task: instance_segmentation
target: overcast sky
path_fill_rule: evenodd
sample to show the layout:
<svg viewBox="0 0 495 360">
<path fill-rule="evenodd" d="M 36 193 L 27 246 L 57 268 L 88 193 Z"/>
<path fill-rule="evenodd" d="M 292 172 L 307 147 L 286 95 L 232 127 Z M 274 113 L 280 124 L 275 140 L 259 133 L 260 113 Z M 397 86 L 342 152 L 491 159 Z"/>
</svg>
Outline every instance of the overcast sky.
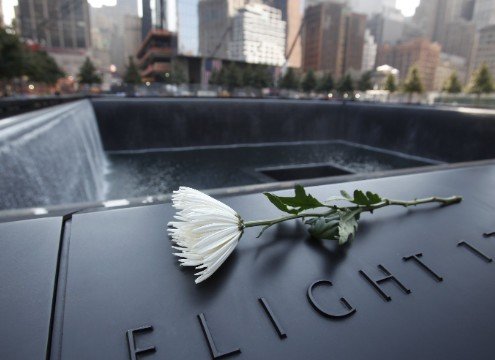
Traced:
<svg viewBox="0 0 495 360">
<path fill-rule="evenodd" d="M 404 15 L 408 16 L 412 16 L 416 7 L 419 5 L 420 0 L 396 0 L 397 7 L 402 11 Z M 17 4 L 17 0 L 3 0 L 3 6 L 5 22 L 6 24 L 10 24 L 11 21 L 14 16 L 13 6 Z M 99 7 L 103 5 L 114 5 L 118 0 L 87 0 L 92 6 Z M 140 4 L 142 0 L 138 0 L 138 4 Z"/>
</svg>

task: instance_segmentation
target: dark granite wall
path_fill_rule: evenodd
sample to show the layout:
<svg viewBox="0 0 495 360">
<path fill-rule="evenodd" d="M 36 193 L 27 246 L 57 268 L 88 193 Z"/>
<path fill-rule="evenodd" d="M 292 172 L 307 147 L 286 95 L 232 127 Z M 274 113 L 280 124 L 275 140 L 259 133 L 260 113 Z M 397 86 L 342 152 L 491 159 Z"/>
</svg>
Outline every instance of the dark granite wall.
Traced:
<svg viewBox="0 0 495 360">
<path fill-rule="evenodd" d="M 270 142 L 325 140 L 340 139 L 449 162 L 495 158 L 495 111 L 409 106 L 314 101 L 223 99 L 93 99 L 93 103 L 105 149 L 110 150 L 135 150 L 140 149 Z"/>
</svg>

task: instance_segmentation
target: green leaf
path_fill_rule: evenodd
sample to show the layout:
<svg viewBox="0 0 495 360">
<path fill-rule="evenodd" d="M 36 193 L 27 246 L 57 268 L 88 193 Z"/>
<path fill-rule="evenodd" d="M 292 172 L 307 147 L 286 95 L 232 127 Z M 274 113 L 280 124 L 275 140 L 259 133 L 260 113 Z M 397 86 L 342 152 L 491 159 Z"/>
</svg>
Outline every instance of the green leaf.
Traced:
<svg viewBox="0 0 495 360">
<path fill-rule="evenodd" d="M 383 201 L 381 197 L 375 193 L 369 192 L 371 191 L 366 192 L 366 195 L 363 191 L 359 190 L 355 190 L 354 193 L 354 199 L 350 200 L 352 202 L 357 205 L 368 206 L 370 206 L 379 203 Z"/>
<path fill-rule="evenodd" d="M 284 212 L 292 214 L 296 214 L 298 213 L 297 211 L 293 209 L 289 209 L 280 199 L 281 198 L 277 196 L 270 193 L 264 193 L 264 194 L 273 205 L 274 205 L 280 210 Z"/>
<path fill-rule="evenodd" d="M 340 192 L 342 196 L 346 199 L 350 201 L 354 200 L 353 199 L 345 190 L 341 190 Z"/>
<path fill-rule="evenodd" d="M 311 195 L 306 193 L 305 189 L 300 185 L 295 185 L 295 197 L 285 197 L 277 196 L 273 194 L 269 193 L 264 193 L 268 198 L 276 207 L 282 211 L 292 214 L 298 214 L 303 211 L 320 207 L 325 206 L 323 204 Z"/>
<path fill-rule="evenodd" d="M 319 239 L 323 239 L 334 240 L 338 235 L 339 219 L 339 215 L 331 217 L 321 217 L 310 219 L 305 223 L 311 225 L 308 230 L 312 237 Z"/>
<path fill-rule="evenodd" d="M 358 210 L 351 211 L 347 210 L 343 211 L 339 211 L 340 219 L 338 227 L 338 237 L 339 245 L 345 244 L 349 239 L 353 239 L 357 230 L 358 226 L 358 221 L 360 216 L 361 210 L 357 209 Z"/>
<path fill-rule="evenodd" d="M 362 209 L 350 210 L 346 209 L 344 210 L 337 210 L 329 216 L 312 218 L 306 221 L 305 223 L 310 226 L 308 230 L 312 237 L 318 239 L 337 240 L 340 246 L 344 244 L 354 237 L 358 227 L 358 222 Z"/>
</svg>

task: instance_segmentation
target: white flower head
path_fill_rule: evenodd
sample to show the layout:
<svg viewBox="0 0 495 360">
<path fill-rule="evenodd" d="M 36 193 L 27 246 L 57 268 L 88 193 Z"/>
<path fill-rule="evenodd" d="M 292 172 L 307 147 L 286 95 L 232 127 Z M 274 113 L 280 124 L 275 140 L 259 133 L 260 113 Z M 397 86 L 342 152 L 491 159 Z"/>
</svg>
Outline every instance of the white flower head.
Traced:
<svg viewBox="0 0 495 360">
<path fill-rule="evenodd" d="M 176 221 L 170 221 L 168 230 L 173 242 L 177 245 L 172 247 L 180 252 L 173 254 L 179 257 L 180 266 L 192 266 L 199 270 L 195 282 L 197 284 L 207 279 L 221 266 L 236 247 L 243 232 L 243 220 L 233 209 L 221 202 L 197 190 L 186 187 L 180 187 L 178 191 L 174 191 L 172 198 L 174 207 L 179 210 L 175 216 Z"/>
</svg>

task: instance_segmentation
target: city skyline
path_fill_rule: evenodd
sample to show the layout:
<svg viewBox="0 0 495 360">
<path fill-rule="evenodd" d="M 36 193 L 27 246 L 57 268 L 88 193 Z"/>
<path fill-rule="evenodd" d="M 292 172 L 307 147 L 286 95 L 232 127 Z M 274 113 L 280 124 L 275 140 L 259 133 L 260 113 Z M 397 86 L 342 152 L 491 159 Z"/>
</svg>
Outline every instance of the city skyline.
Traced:
<svg viewBox="0 0 495 360">
<path fill-rule="evenodd" d="M 402 12 L 404 16 L 414 16 L 414 11 L 419 4 L 420 0 L 396 0 L 396 8 Z M 18 0 L 3 0 L 2 5 L 3 5 L 4 23 L 9 25 L 14 17 L 14 6 L 18 4 Z M 88 2 L 92 7 L 111 6 L 115 6 L 118 0 L 88 0 Z M 141 5 L 142 0 L 137 0 L 138 6 L 138 12 L 140 16 L 142 16 L 141 11 L 142 6 Z"/>
</svg>

